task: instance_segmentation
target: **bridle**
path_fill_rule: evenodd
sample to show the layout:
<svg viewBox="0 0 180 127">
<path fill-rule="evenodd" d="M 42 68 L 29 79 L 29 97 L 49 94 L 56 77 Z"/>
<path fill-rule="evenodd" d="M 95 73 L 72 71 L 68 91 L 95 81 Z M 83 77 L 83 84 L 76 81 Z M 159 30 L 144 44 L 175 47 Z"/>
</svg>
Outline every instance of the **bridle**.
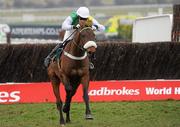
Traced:
<svg viewBox="0 0 180 127">
<path fill-rule="evenodd" d="M 89 47 L 85 46 L 87 43 L 93 43 L 92 47 L 93 46 L 96 45 L 94 41 L 90 41 L 86 42 L 83 46 L 79 46 L 75 41 L 73 37 L 72 43 L 73 41 L 73 45 L 74 43 L 76 47 L 83 51 L 84 51 L 84 55 L 80 57 L 74 56 L 71 54 L 65 51 L 64 50 L 64 55 L 70 58 L 70 59 L 77 60 L 82 60 L 86 58 L 87 57 L 87 53 L 86 49 Z M 84 27 L 84 28 L 80 30 L 80 33 L 85 30 L 88 29 L 93 29 L 90 27 Z"/>
<path fill-rule="evenodd" d="M 79 46 L 75 41 L 73 37 L 73 42 L 76 46 L 76 48 L 77 46 L 80 50 L 85 51 L 87 50 L 83 48 L 84 44 L 83 46 Z M 85 30 L 87 29 L 91 29 L 92 31 L 92 28 L 90 27 L 83 27 L 85 28 L 81 29 L 79 33 L 80 33 Z"/>
</svg>

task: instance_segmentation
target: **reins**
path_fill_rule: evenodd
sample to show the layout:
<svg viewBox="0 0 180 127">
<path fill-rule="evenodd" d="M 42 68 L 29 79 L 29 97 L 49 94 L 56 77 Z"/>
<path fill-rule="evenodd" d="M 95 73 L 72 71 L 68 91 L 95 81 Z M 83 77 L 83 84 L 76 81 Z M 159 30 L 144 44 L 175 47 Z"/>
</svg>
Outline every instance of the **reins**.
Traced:
<svg viewBox="0 0 180 127">
<path fill-rule="evenodd" d="M 76 48 L 77 46 L 80 50 L 85 51 L 85 49 L 78 45 L 74 40 L 75 39 L 72 40 L 73 42 L 76 46 Z"/>
<path fill-rule="evenodd" d="M 84 27 L 84 28 L 80 30 L 80 34 L 83 30 L 89 29 L 93 29 L 90 27 Z"/>
</svg>

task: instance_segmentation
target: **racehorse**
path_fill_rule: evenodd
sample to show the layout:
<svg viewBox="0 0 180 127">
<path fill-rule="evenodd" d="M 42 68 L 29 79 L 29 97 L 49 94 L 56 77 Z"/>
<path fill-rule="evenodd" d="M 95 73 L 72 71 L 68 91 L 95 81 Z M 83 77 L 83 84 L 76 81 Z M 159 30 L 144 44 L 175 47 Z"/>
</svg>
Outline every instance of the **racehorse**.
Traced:
<svg viewBox="0 0 180 127">
<path fill-rule="evenodd" d="M 65 125 L 65 121 L 63 116 L 63 112 L 66 113 L 66 123 L 70 123 L 70 106 L 72 97 L 74 96 L 79 85 L 82 84 L 83 92 L 83 98 L 86 106 L 85 115 L 85 119 L 93 119 L 90 108 L 89 103 L 88 86 L 89 88 L 89 62 L 88 53 L 94 53 L 96 50 L 97 46 L 95 42 L 95 35 L 93 29 L 90 27 L 82 27 L 78 29 L 77 29 L 75 33 L 74 34 L 73 39 L 68 42 L 62 53 L 62 54 L 59 59 L 51 63 L 48 68 L 48 75 L 51 81 L 54 94 L 56 98 L 56 105 L 59 112 L 60 118 L 60 123 L 61 125 Z M 64 85 L 66 93 L 66 97 L 64 107 L 60 96 L 60 94 L 61 94 L 59 89 L 60 83 L 61 81 L 63 85 Z"/>
</svg>

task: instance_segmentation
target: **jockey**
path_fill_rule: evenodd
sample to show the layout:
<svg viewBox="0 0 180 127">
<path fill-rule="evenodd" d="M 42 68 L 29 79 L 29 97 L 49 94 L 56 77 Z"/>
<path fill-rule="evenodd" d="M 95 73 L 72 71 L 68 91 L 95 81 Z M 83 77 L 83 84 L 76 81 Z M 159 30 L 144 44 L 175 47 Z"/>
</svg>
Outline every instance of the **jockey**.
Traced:
<svg viewBox="0 0 180 127">
<path fill-rule="evenodd" d="M 76 11 L 77 12 L 73 11 L 70 16 L 68 16 L 62 24 L 62 30 L 65 30 L 65 34 L 64 36 L 63 43 L 57 48 L 50 53 L 45 59 L 44 63 L 46 67 L 48 67 L 52 58 L 53 58 L 55 54 L 57 49 L 61 49 L 60 51 L 61 53 L 63 49 L 65 45 L 65 44 L 67 41 L 72 39 L 73 37 L 73 32 L 77 29 L 81 27 L 79 26 L 84 26 L 84 24 L 87 26 L 92 26 L 92 29 L 100 31 L 104 31 L 105 29 L 105 27 L 103 25 L 99 24 L 97 20 L 96 20 L 90 16 L 89 9 L 86 7 L 81 7 Z M 94 66 L 90 61 L 90 69 L 93 69 L 94 67 Z"/>
</svg>

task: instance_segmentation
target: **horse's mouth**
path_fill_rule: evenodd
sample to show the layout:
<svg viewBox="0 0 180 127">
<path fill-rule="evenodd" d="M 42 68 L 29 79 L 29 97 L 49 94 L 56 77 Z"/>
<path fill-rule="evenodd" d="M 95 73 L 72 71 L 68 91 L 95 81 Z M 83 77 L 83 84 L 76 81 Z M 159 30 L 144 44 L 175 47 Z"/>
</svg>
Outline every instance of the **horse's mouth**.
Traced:
<svg viewBox="0 0 180 127">
<path fill-rule="evenodd" d="M 96 50 L 96 48 L 92 46 L 88 48 L 87 51 L 89 53 L 94 53 Z"/>
</svg>

